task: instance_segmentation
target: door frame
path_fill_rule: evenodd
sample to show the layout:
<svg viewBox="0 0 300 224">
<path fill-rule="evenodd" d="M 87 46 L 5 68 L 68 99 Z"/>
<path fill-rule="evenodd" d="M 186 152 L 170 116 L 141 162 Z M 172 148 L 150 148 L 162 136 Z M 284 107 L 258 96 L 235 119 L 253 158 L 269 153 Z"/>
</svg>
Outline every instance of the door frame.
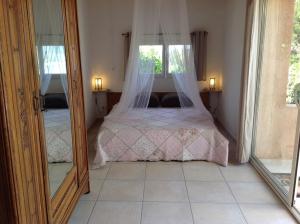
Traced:
<svg viewBox="0 0 300 224">
<path fill-rule="evenodd" d="M 297 168 L 299 166 L 300 152 L 300 111 L 298 106 L 298 113 L 296 130 L 293 157 L 291 175 L 291 181 L 290 188 L 287 194 L 283 191 L 281 186 L 276 182 L 278 182 L 272 175 L 269 171 L 263 164 L 255 155 L 255 150 L 256 146 L 255 142 L 256 136 L 256 127 L 258 112 L 259 103 L 258 102 L 260 81 L 261 75 L 261 68 L 262 60 L 259 60 L 257 71 L 257 80 L 255 94 L 255 103 L 253 124 L 252 137 L 251 150 L 250 161 L 249 161 L 270 187 L 296 219 L 300 222 L 300 211 L 297 211 L 294 206 L 295 200 L 295 192 L 297 180 L 297 173 L 300 172 Z M 263 42 L 264 36 L 264 32 L 266 13 L 266 3 L 270 0 L 261 0 L 263 5 L 260 9 L 263 17 L 260 18 L 260 42 Z M 259 49 L 259 53 L 258 58 L 262 59 L 263 46 L 261 45 Z"/>
</svg>

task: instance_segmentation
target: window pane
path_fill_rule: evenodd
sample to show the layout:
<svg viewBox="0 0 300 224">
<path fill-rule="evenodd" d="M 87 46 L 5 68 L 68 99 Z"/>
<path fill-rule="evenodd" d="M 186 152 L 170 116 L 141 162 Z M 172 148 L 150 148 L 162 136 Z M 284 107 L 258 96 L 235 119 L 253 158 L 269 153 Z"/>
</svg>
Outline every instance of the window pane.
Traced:
<svg viewBox="0 0 300 224">
<path fill-rule="evenodd" d="M 44 69 L 44 73 L 47 74 L 66 74 L 66 62 L 65 55 L 64 46 L 42 46 L 43 57 Z"/>
<path fill-rule="evenodd" d="M 267 173 L 280 188 L 283 194 L 288 195 L 292 181 L 292 167 L 294 156 L 295 141 L 297 128 L 298 110 L 296 106 L 286 106 L 286 92 L 287 90 L 289 66 L 295 66 L 298 62 L 290 62 L 294 56 L 290 54 L 290 49 L 293 49 L 295 32 L 294 13 L 294 1 L 269 0 L 260 4 L 260 9 L 257 13 L 260 19 L 259 24 L 264 24 L 261 31 L 257 29 L 260 35 L 258 45 L 260 53 L 259 52 L 257 62 L 262 62 L 257 71 L 257 77 L 258 81 L 256 89 L 256 99 L 254 103 L 256 107 L 256 116 L 254 126 L 253 152 L 256 158 L 265 169 Z M 295 57 L 299 54 L 295 52 Z"/>
<path fill-rule="evenodd" d="M 186 58 L 189 57 L 191 46 L 189 45 L 170 45 L 169 48 L 169 53 L 168 51 L 169 56 L 168 72 L 171 74 L 179 74 L 184 73 L 186 64 L 186 61 L 190 59 Z"/>
<path fill-rule="evenodd" d="M 139 67 L 141 75 L 142 74 L 146 74 L 153 73 L 153 66 L 152 66 L 154 63 L 154 74 L 162 74 L 163 72 L 163 46 L 161 45 L 141 45 L 140 47 L 139 45 L 140 62 Z"/>
<path fill-rule="evenodd" d="M 295 97 L 296 87 L 298 91 L 300 91 L 299 87 L 297 88 L 296 86 L 299 86 L 300 80 L 300 1 L 296 0 L 295 3 L 295 9 L 293 25 L 292 38 L 291 47 L 290 62 L 288 78 L 287 96 L 286 100 L 288 104 L 295 104 Z"/>
</svg>

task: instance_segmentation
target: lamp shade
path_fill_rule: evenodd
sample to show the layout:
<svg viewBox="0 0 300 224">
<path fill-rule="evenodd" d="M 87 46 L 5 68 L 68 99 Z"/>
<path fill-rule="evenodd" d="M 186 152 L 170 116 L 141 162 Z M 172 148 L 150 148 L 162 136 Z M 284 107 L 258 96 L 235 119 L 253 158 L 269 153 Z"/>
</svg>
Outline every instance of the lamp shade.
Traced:
<svg viewBox="0 0 300 224">
<path fill-rule="evenodd" d="M 216 86 L 216 79 L 214 78 L 210 78 L 209 82 L 209 86 L 210 90 L 215 90 Z"/>
<path fill-rule="evenodd" d="M 100 77 L 96 78 L 95 79 L 95 83 L 94 81 L 95 85 L 95 90 L 98 91 L 102 90 L 102 78 L 98 78 Z"/>
</svg>

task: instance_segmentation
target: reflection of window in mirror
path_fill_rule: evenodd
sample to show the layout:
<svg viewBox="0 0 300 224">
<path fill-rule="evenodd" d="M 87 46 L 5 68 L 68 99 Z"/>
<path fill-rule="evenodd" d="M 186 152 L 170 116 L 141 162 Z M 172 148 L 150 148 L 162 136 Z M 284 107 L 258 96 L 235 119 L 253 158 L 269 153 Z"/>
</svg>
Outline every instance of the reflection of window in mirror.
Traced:
<svg viewBox="0 0 300 224">
<path fill-rule="evenodd" d="M 46 45 L 42 46 L 43 59 L 44 69 L 45 74 L 66 74 L 66 66 L 65 51 L 64 46 L 58 45 Z"/>
</svg>

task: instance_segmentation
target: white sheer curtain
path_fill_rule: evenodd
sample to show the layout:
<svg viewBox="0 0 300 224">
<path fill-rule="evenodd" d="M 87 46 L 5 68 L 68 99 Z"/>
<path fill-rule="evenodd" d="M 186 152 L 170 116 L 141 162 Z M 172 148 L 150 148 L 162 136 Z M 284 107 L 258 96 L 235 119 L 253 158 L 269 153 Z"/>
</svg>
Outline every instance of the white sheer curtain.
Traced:
<svg viewBox="0 0 300 224">
<path fill-rule="evenodd" d="M 60 75 L 61 83 L 63 87 L 64 92 L 66 97 L 67 104 L 69 105 L 68 92 L 68 83 L 67 76 L 65 75 Z"/>
<path fill-rule="evenodd" d="M 49 87 L 51 79 L 52 79 L 52 74 L 45 74 L 44 68 L 40 67 L 39 70 L 40 78 L 40 90 L 42 95 L 45 95 Z M 41 67 L 41 64 L 43 64 L 41 61 L 40 64 Z"/>
<path fill-rule="evenodd" d="M 260 32 L 262 15 L 261 14 L 263 5 L 261 0 L 253 0 L 248 10 L 248 28 L 251 28 L 247 31 L 251 33 L 251 37 L 248 48 L 249 48 L 248 57 L 249 63 L 245 70 L 243 98 L 240 132 L 239 146 L 240 154 L 239 159 L 241 163 L 247 163 L 250 159 L 253 136 L 254 119 L 255 111 L 255 101 L 257 77 L 259 66 L 260 40 L 262 33 Z"/>
<path fill-rule="evenodd" d="M 147 108 L 152 90 L 154 80 L 157 73 L 157 65 L 154 58 L 149 58 L 145 60 L 141 58 L 141 47 L 144 46 L 163 46 L 166 53 L 163 57 L 167 54 L 166 65 L 164 65 L 164 72 L 170 74 L 173 79 L 180 102 L 181 107 L 192 107 L 198 110 L 204 115 L 211 118 L 210 114 L 204 106 L 200 97 L 196 77 L 193 54 L 191 44 L 190 34 L 187 11 L 186 0 L 135 0 L 134 14 L 131 44 L 129 59 L 126 73 L 126 77 L 120 102 L 113 110 L 110 116 L 123 114 L 137 108 Z"/>
</svg>

